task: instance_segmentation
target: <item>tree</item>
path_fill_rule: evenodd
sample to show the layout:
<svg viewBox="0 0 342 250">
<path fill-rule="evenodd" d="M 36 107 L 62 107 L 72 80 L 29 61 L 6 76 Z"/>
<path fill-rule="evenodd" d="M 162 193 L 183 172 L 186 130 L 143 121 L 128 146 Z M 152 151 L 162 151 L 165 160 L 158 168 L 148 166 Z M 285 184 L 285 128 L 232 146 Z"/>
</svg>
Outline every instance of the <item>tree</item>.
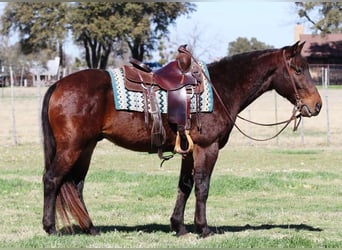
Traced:
<svg viewBox="0 0 342 250">
<path fill-rule="evenodd" d="M 130 32 L 124 25 L 123 27 L 124 21 L 120 16 L 119 11 L 115 3 L 107 2 L 80 2 L 72 4 L 70 11 L 69 20 L 74 39 L 77 44 L 84 47 L 85 51 L 85 57 L 88 68 L 105 68 L 107 64 L 109 55 L 111 53 L 114 44 L 122 34 L 121 32 Z"/>
<path fill-rule="evenodd" d="M 19 56 L 19 52 L 18 45 L 12 45 L 12 47 L 9 43 L 9 38 L 6 36 L 0 36 L 0 60 L 5 64 L 1 65 L 4 66 L 15 65 Z M 1 73 L 1 69 L 0 67 L 0 71 Z"/>
<path fill-rule="evenodd" d="M 20 43 L 16 43 L 11 46 L 9 37 L 4 35 L 0 35 L 0 62 L 2 62 L 2 68 L 0 68 L 0 73 L 2 69 L 7 73 L 8 73 L 11 66 L 14 75 L 20 76 L 20 78 L 15 78 L 15 85 L 23 85 L 24 83 L 23 79 L 23 75 L 25 71 L 30 71 L 33 65 L 39 62 L 42 66 L 46 66 L 44 60 L 37 60 L 31 54 L 25 55 L 21 52 Z"/>
<path fill-rule="evenodd" d="M 330 1 L 328 2 L 296 2 L 295 4 L 297 8 L 299 17 L 304 19 L 312 25 L 312 29 L 316 32 L 321 32 L 322 34 L 335 33 L 342 33 L 342 3 L 339 1 Z"/>
<path fill-rule="evenodd" d="M 231 55 L 242 53 L 256 50 L 269 49 L 274 48 L 273 46 L 265 44 L 265 43 L 259 41 L 255 38 L 254 37 L 249 40 L 246 38 L 239 37 L 235 40 L 237 41 L 230 42 L 228 46 L 228 55 L 233 56 Z"/>
<path fill-rule="evenodd" d="M 19 33 L 19 42 L 21 47 L 21 51 L 25 54 L 29 54 L 43 52 L 50 57 L 57 54 L 61 57 L 61 65 L 63 65 L 63 42 L 67 34 L 67 4 L 60 2 L 44 2 L 40 3 L 26 2 L 9 2 L 6 6 L 3 14 L 1 18 L 2 29 L 1 30 L 2 34 L 9 35 L 10 33 L 17 32 Z"/>
<path fill-rule="evenodd" d="M 194 5 L 189 3 L 163 2 L 141 2 L 137 3 L 123 2 L 119 3 L 111 2 L 82 2 L 73 4 L 70 17 L 71 28 L 74 36 L 74 40 L 85 48 L 85 56 L 89 68 L 105 68 L 107 64 L 110 53 L 116 48 L 122 48 L 120 41 L 125 41 L 133 57 L 142 61 L 149 52 L 157 47 L 159 39 L 163 36 L 167 36 L 169 24 L 174 23 L 178 16 L 189 13 L 194 10 Z"/>
<path fill-rule="evenodd" d="M 18 2 L 11 2 L 6 5 L 4 14 L 1 18 L 2 26 L 2 34 L 8 34 L 11 32 L 18 32 L 22 51 L 27 54 L 34 53 L 41 51 L 50 56 L 58 51 L 62 60 L 63 57 L 63 43 L 68 35 L 69 30 L 73 35 L 74 41 L 85 48 L 85 59 L 89 68 L 98 68 L 105 69 L 107 65 L 109 56 L 113 51 L 123 53 L 126 48 L 131 51 L 132 56 L 139 60 L 143 60 L 145 56 L 148 56 L 150 51 L 156 49 L 160 37 L 168 35 L 168 26 L 173 23 L 181 15 L 187 14 L 195 10 L 195 5 L 190 3 L 172 2 L 141 2 L 137 3 L 123 2 L 81 2 L 77 3 L 57 2 L 44 2 L 40 3 Z M 126 46 L 122 47 L 122 41 L 126 42 Z"/>
<path fill-rule="evenodd" d="M 143 2 L 139 3 L 127 3 L 124 16 L 129 16 L 133 25 L 131 33 L 126 33 L 125 39 L 132 53 L 133 57 L 139 60 L 143 60 L 145 53 L 148 53 L 156 48 L 160 39 L 167 36 L 169 32 L 167 27 L 171 24 L 174 23 L 177 18 L 182 15 L 187 14 L 195 10 L 195 5 L 190 3 L 172 2 Z"/>
</svg>

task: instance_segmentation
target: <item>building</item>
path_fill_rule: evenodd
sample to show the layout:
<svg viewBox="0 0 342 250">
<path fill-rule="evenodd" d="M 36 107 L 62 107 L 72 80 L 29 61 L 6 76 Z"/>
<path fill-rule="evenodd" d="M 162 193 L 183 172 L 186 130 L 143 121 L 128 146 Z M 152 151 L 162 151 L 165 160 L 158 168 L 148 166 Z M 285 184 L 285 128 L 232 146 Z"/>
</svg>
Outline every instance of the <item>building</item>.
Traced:
<svg viewBox="0 0 342 250">
<path fill-rule="evenodd" d="M 4 68 L 2 60 L 0 58 L 0 87 L 4 87 L 9 85 L 9 72 L 6 72 Z"/>
<path fill-rule="evenodd" d="M 303 56 L 305 56 L 310 64 L 337 64 L 342 65 L 342 33 L 340 34 L 328 34 L 323 36 L 319 35 L 312 35 L 304 34 L 300 35 L 300 41 L 305 41 L 304 47 L 302 51 Z"/>
<path fill-rule="evenodd" d="M 28 83 L 24 84 L 26 86 L 33 86 L 34 82 L 41 81 L 45 84 L 49 84 L 52 82 L 56 81 L 58 77 L 58 74 L 60 59 L 59 57 L 55 57 L 54 59 L 50 60 L 48 60 L 45 67 L 43 67 L 40 63 L 36 63 L 31 67 L 27 76 Z"/>
<path fill-rule="evenodd" d="M 342 33 L 333 34 L 319 35 L 304 34 L 304 25 L 297 25 L 295 28 L 295 40 L 298 41 L 305 42 L 305 44 L 302 51 L 302 55 L 306 58 L 309 64 L 311 74 L 316 84 L 321 84 L 322 80 L 322 69 L 327 68 L 329 73 L 329 80 L 330 84 L 335 84 L 342 85 Z"/>
<path fill-rule="evenodd" d="M 13 81 L 14 86 L 23 86 L 27 87 L 34 86 L 39 82 L 39 84 L 48 85 L 54 82 L 58 79 L 59 64 L 60 60 L 58 56 L 53 59 L 47 61 L 46 66 L 41 65 L 41 63 L 37 62 L 33 62 L 30 68 L 26 69 L 26 68 L 20 66 L 16 68 L 17 67 L 13 67 L 13 77 L 14 83 Z M 0 87 L 5 87 L 11 85 L 10 79 L 9 66 L 5 67 L 0 58 Z"/>
</svg>

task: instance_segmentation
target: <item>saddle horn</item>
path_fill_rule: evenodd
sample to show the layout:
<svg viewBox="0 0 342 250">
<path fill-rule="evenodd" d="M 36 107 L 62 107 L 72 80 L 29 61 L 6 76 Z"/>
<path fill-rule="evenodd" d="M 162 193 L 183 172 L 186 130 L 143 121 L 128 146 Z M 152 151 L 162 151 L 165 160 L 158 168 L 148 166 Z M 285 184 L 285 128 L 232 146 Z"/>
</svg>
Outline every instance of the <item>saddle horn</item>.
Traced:
<svg viewBox="0 0 342 250">
<path fill-rule="evenodd" d="M 180 69 L 183 73 L 187 72 L 190 70 L 191 62 L 191 57 L 190 53 L 186 48 L 187 45 L 185 44 L 186 45 L 182 45 L 178 48 L 178 52 L 179 52 L 176 59 L 178 63 L 178 65 Z"/>
</svg>

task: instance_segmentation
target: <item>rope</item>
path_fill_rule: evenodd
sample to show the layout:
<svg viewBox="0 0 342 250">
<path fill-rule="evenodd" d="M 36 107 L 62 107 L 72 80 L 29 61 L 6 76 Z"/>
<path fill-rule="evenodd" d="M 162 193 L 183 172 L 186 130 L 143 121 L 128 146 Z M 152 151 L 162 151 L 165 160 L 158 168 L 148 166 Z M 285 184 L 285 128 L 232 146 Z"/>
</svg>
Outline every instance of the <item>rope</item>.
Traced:
<svg viewBox="0 0 342 250">
<path fill-rule="evenodd" d="M 233 124 L 236 129 L 243 135 L 248 138 L 252 140 L 259 141 L 266 141 L 271 140 L 280 135 L 291 122 L 293 119 L 295 122 L 293 131 L 296 131 L 301 121 L 301 116 L 300 114 L 296 115 L 297 110 L 301 103 L 294 81 L 290 74 L 290 70 L 289 67 L 286 62 L 285 51 L 284 49 L 283 51 L 283 58 L 285 63 L 286 69 L 289 75 L 290 79 L 291 82 L 295 92 L 296 101 L 296 105 L 295 105 L 292 113 L 290 118 L 287 120 L 281 122 L 270 124 L 264 124 L 251 121 L 241 117 L 238 114 L 237 117 L 241 119 L 249 122 L 256 125 L 265 126 L 274 126 L 278 125 L 285 124 L 283 128 L 273 136 L 269 137 L 270 138 L 261 139 L 250 136 L 243 131 L 235 122 L 230 113 L 228 109 L 224 103 L 215 87 L 209 78 L 203 70 L 204 69 L 201 69 L 202 73 L 211 86 L 214 92 L 226 113 L 229 119 Z M 194 61 L 194 62 L 198 64 L 197 60 L 194 57 L 191 53 L 184 48 L 182 51 L 189 54 Z M 299 122 L 297 122 L 298 117 L 299 118 Z"/>
</svg>

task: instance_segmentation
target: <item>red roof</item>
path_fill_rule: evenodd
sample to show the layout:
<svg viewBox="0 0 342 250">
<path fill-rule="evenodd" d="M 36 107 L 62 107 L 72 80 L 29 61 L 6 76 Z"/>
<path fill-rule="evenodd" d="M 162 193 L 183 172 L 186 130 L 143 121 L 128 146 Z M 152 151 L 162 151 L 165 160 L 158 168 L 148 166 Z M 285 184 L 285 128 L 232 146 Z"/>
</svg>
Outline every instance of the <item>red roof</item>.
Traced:
<svg viewBox="0 0 342 250">
<path fill-rule="evenodd" d="M 323 36 L 321 35 L 314 35 L 300 34 L 300 42 L 306 42 L 303 48 L 302 53 L 303 57 L 320 58 L 335 58 L 342 59 L 342 33 L 338 34 L 327 34 Z"/>
</svg>

